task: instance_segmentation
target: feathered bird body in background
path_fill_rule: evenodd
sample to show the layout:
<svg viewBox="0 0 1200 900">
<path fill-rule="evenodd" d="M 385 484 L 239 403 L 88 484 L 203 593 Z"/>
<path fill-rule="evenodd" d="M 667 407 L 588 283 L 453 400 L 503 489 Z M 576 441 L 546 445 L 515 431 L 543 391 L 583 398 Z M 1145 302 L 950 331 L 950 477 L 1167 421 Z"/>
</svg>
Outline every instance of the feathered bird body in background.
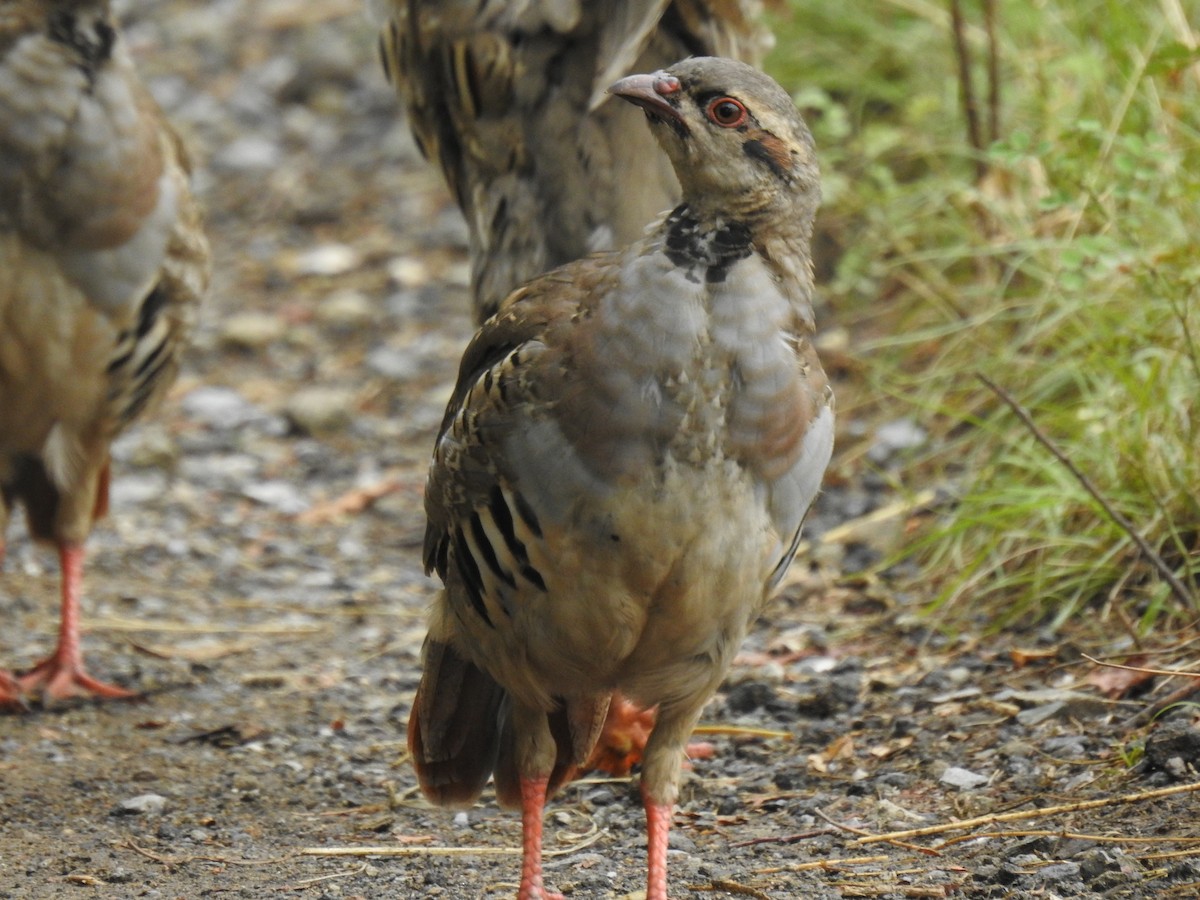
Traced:
<svg viewBox="0 0 1200 900">
<path fill-rule="evenodd" d="M 0 533 L 13 506 L 24 505 L 33 537 L 58 545 L 62 572 L 62 615 L 58 648 L 54 654 L 23 677 L 0 676 L 0 703 L 18 703 L 34 689 L 54 698 L 78 693 L 109 697 L 128 696 L 131 692 L 94 680 L 83 669 L 78 632 L 84 542 L 94 522 L 106 510 L 110 442 L 130 422 L 159 399 L 175 376 L 186 333 L 208 279 L 208 249 L 189 188 L 189 164 L 180 142 L 137 77 L 106 3 L 99 0 L 11 0 L 0 5 Z"/>
<path fill-rule="evenodd" d="M 622 246 L 640 237 L 649 222 L 679 201 L 679 186 L 672 170 L 632 110 L 606 96 L 606 87 L 625 74 L 658 69 L 689 55 L 726 56 L 756 64 L 771 40 L 759 21 L 757 0 L 391 0 L 382 45 L 384 64 L 406 106 L 411 126 L 424 155 L 440 167 L 469 227 L 473 290 L 480 321 L 488 317 L 511 290 L 540 273 L 594 251 Z"/>
</svg>

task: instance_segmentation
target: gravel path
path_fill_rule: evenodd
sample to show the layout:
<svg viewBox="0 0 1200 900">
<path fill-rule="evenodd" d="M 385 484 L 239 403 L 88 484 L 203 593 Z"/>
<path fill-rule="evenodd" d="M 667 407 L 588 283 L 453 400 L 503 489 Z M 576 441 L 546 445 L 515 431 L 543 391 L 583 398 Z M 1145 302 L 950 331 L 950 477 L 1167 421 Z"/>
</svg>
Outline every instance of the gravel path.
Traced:
<svg viewBox="0 0 1200 900">
<path fill-rule="evenodd" d="M 118 442 L 112 514 L 91 539 L 84 641 L 95 673 L 146 692 L 139 703 L 81 704 L 0 719 L 0 898 L 124 897 L 501 898 L 515 891 L 519 821 L 490 802 L 463 812 L 432 810 L 419 800 L 403 746 L 430 583 L 420 571 L 421 492 L 429 449 L 469 327 L 464 229 L 440 184 L 418 156 L 376 63 L 373 29 L 354 0 L 264 0 L 258 3 L 131 0 L 120 5 L 128 38 L 153 91 L 195 148 L 217 261 L 216 279 L 188 366 L 165 410 Z M 878 428 L 846 416 L 841 456 L 809 529 L 818 546 L 800 558 L 704 719 L 714 753 L 693 763 L 671 841 L 674 897 L 1191 897 L 1200 895 L 1200 855 L 1193 794 L 1200 740 L 1189 709 L 1168 713 L 1142 749 L 1125 723 L 1146 701 L 1115 700 L 1128 686 L 1100 682 L 1072 646 L 1019 638 L 951 640 L 925 630 L 914 612 L 919 601 L 869 577 L 852 577 L 904 521 L 865 526 L 859 518 L 890 499 L 853 458 L 881 467 L 922 433 L 903 420 Z M 568 787 L 547 818 L 548 879 L 571 898 L 638 897 L 644 863 L 643 819 L 633 781 L 590 779 Z M 30 545 L 16 526 L 0 588 L 0 660 L 19 668 L 42 656 L 51 644 L 58 582 L 52 554 Z M 941 825 L 995 813 L 1011 818 L 888 843 L 857 843 L 862 835 Z M 1100 808 L 1056 809 L 1091 800 Z"/>
</svg>

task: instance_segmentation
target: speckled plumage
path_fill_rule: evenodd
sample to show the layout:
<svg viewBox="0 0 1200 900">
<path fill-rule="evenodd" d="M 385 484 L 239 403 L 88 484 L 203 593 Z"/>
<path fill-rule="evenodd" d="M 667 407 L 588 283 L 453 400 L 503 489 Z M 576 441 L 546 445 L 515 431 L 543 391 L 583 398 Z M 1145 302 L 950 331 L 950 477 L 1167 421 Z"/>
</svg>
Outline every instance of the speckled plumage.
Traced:
<svg viewBox="0 0 1200 900">
<path fill-rule="evenodd" d="M 174 378 L 187 332 L 208 279 L 209 253 L 188 184 L 190 168 L 183 147 L 136 76 L 106 2 L 90 0 L 13 0 L 0 5 L 0 532 L 13 506 L 24 505 L 34 537 L 58 544 L 61 554 L 78 555 L 95 519 L 106 509 L 110 441 L 129 423 L 158 401 Z M 22 679 L 25 689 L 42 685 L 51 696 L 98 689 L 62 679 L 53 665 Z M 59 651 L 77 639 L 67 606 L 79 600 L 66 575 L 82 562 L 64 560 L 64 638 Z M 11 678 L 0 685 L 0 703 L 18 700 Z"/>
<path fill-rule="evenodd" d="M 410 741 L 423 789 L 438 802 L 471 802 L 492 773 L 501 802 L 521 804 L 531 825 L 532 785 L 549 791 L 590 753 L 614 690 L 659 713 L 644 755 L 642 785 L 652 826 L 649 898 L 665 899 L 665 833 L 687 737 L 797 545 L 801 522 L 818 489 L 833 446 L 833 397 L 813 347 L 811 228 L 820 193 L 812 139 L 786 93 L 762 73 L 729 59 L 697 58 L 613 85 L 614 94 L 646 108 L 651 129 L 680 176 L 684 201 L 640 239 L 623 250 L 590 256 L 552 271 L 515 291 L 470 342 L 437 442 L 426 491 L 425 563 L 446 584 L 432 615 L 423 677 L 410 724 Z M 530 834 L 520 900 L 543 897 Z"/>
<path fill-rule="evenodd" d="M 689 55 L 719 55 L 756 63 L 771 41 L 759 18 L 759 0 L 390 0 L 382 45 L 383 62 L 406 106 L 411 126 L 425 156 L 438 165 L 465 216 L 470 234 L 473 290 L 481 322 L 511 290 L 540 273 L 594 251 L 620 247 L 640 237 L 646 224 L 679 201 L 679 189 L 674 174 L 645 129 L 638 128 L 636 111 L 606 96 L 607 86 L 629 72 L 654 70 Z"/>
</svg>

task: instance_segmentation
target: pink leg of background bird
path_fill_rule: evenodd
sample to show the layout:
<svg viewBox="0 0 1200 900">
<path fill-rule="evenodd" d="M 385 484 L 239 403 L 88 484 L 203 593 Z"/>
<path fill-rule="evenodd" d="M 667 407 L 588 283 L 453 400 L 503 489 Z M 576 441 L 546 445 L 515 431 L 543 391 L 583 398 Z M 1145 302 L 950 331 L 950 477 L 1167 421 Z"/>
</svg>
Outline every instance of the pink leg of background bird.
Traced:
<svg viewBox="0 0 1200 900">
<path fill-rule="evenodd" d="M 82 545 L 63 541 L 59 546 L 62 591 L 59 639 L 55 652 L 17 680 L 22 691 L 27 693 L 41 685 L 43 695 L 53 699 L 88 695 L 105 698 L 129 698 L 137 695 L 123 688 L 102 682 L 88 675 L 84 669 L 79 634 L 79 604 L 82 591 L 84 552 Z"/>
<path fill-rule="evenodd" d="M 523 845 L 522 854 L 522 873 L 517 900 L 565 900 L 561 894 L 546 891 L 543 884 L 542 863 L 542 822 L 548 779 L 544 778 L 521 778 L 522 818 Z"/>
<path fill-rule="evenodd" d="M 646 900 L 667 900 L 667 869 L 666 865 L 669 833 L 673 815 L 673 804 L 653 802 L 643 791 L 643 799 L 646 817 L 647 841 L 647 885 Z"/>
</svg>

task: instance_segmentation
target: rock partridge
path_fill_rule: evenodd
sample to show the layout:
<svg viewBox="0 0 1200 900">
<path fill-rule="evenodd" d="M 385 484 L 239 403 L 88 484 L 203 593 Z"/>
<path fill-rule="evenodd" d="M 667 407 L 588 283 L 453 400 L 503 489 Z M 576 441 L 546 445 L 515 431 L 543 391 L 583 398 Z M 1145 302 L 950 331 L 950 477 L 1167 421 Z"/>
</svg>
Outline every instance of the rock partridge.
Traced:
<svg viewBox="0 0 1200 900">
<path fill-rule="evenodd" d="M 189 164 L 181 144 L 138 79 L 105 0 L 8 0 L 0 4 L 0 552 L 4 525 L 14 506 L 24 505 L 32 537 L 57 544 L 61 569 L 61 621 L 57 650 L 25 675 L 0 677 L 0 705 L 21 704 L 25 695 L 126 697 L 130 691 L 93 679 L 84 669 L 79 641 L 79 613 L 85 540 L 95 519 L 106 512 L 110 443 L 123 427 L 158 400 L 175 376 L 185 335 L 208 279 L 208 249 L 189 188 Z"/>
<path fill-rule="evenodd" d="M 769 46 L 770 36 L 759 18 L 760 0 L 390 0 L 381 49 L 385 68 L 406 105 L 411 126 L 424 155 L 440 167 L 469 228 L 473 292 L 481 322 L 511 290 L 538 274 L 594 251 L 622 246 L 640 237 L 647 223 L 679 201 L 679 187 L 671 169 L 631 109 L 608 98 L 606 86 L 629 72 L 654 70 L 689 55 L 729 56 L 755 64 Z"/>
<path fill-rule="evenodd" d="M 468 344 L 438 436 L 426 488 L 425 566 L 445 583 L 433 606 L 407 738 L 422 789 L 438 805 L 470 804 L 492 775 L 500 803 L 522 808 L 523 860 L 518 900 L 553 897 L 543 885 L 540 844 L 543 801 L 591 752 L 614 690 L 659 713 L 644 752 L 641 784 L 648 829 L 648 900 L 665 900 L 667 839 L 687 737 L 724 675 L 744 635 L 789 564 L 832 451 L 834 417 L 832 391 L 813 347 L 811 233 L 821 191 L 812 138 L 785 90 L 756 69 L 728 58 L 692 58 L 657 72 L 621 78 L 610 93 L 639 107 L 679 177 L 683 201 L 627 248 L 589 256 L 554 270 L 515 290 Z"/>
</svg>

